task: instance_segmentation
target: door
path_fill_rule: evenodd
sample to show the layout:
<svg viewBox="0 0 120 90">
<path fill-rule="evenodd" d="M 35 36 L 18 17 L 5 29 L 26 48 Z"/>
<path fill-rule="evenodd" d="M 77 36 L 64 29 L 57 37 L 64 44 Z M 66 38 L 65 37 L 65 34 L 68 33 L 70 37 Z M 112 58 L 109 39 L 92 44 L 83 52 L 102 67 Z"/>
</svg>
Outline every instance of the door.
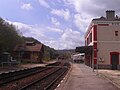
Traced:
<svg viewBox="0 0 120 90">
<path fill-rule="evenodd" d="M 118 63 L 119 65 L 119 53 L 111 53 L 111 68 L 112 70 L 116 70 L 117 68 Z"/>
</svg>

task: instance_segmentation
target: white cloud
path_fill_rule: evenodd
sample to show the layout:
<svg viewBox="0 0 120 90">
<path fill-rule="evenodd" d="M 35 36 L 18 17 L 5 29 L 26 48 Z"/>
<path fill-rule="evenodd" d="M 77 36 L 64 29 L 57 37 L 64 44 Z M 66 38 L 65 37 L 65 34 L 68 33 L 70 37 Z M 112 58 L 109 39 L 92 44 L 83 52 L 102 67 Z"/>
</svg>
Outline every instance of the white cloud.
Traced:
<svg viewBox="0 0 120 90">
<path fill-rule="evenodd" d="M 64 0 L 65 4 L 68 4 L 69 6 L 73 5 L 75 10 L 78 11 L 81 9 L 82 2 L 86 1 L 84 0 Z"/>
<path fill-rule="evenodd" d="M 33 25 L 28 25 L 23 23 L 17 22 L 12 22 L 7 20 L 5 20 L 11 24 L 15 25 L 15 26 L 23 35 L 24 36 L 28 37 L 32 37 L 40 41 L 48 40 L 48 37 L 46 36 L 45 35 L 44 29 L 39 26 Z"/>
<path fill-rule="evenodd" d="M 118 11 L 120 8 L 119 9 L 120 1 L 120 0 L 63 0 L 66 5 L 70 7 L 73 7 L 77 13 L 85 13 L 91 15 L 91 17 L 96 16 L 94 17 L 99 16 L 100 16 L 104 14 L 104 11 L 112 9 L 113 10 Z"/>
<path fill-rule="evenodd" d="M 46 0 L 39 0 L 39 4 L 44 7 L 49 8 L 50 8 L 50 7 Z"/>
<path fill-rule="evenodd" d="M 74 49 L 78 46 L 83 45 L 84 41 L 85 40 L 81 37 L 84 37 L 80 34 L 81 33 L 77 31 L 73 31 L 72 29 L 68 29 L 64 30 L 64 31 L 61 36 L 60 38 L 52 39 L 49 41 L 44 42 L 51 47 L 58 49 Z"/>
<path fill-rule="evenodd" d="M 64 31 L 58 28 L 51 27 L 47 27 L 47 30 L 54 32 L 62 33 Z"/>
<path fill-rule="evenodd" d="M 46 41 L 48 40 L 44 41 L 45 44 L 55 49 L 59 49 L 58 40 L 50 39 L 52 40 Z"/>
<path fill-rule="evenodd" d="M 22 4 L 21 8 L 27 10 L 33 9 L 32 5 L 30 3 L 24 4 L 26 3 Z"/>
<path fill-rule="evenodd" d="M 76 46 L 78 46 L 82 45 L 83 41 L 83 38 L 80 37 L 82 37 L 80 33 L 81 32 L 75 31 L 74 31 L 71 29 L 66 29 L 60 39 L 61 44 L 61 48 L 66 49 L 64 48 L 68 49 L 73 48 L 75 49 Z"/>
<path fill-rule="evenodd" d="M 70 17 L 70 11 L 67 9 L 63 10 L 65 9 L 52 9 L 51 13 L 58 16 L 62 17 L 66 20 L 68 20 Z"/>
<path fill-rule="evenodd" d="M 60 26 L 60 22 L 57 21 L 59 20 L 55 19 L 57 18 L 51 17 L 51 22 L 56 26 Z"/>
<path fill-rule="evenodd" d="M 74 8 L 77 12 L 81 12 L 83 10 L 81 9 L 85 9 L 82 7 L 88 7 L 88 5 L 90 5 L 94 6 L 90 3 L 93 1 L 89 0 L 64 0 L 65 4 L 67 4 L 71 6 L 72 4 Z"/>
<path fill-rule="evenodd" d="M 91 18 L 89 16 L 80 14 L 75 14 L 74 17 L 74 24 L 78 27 L 81 32 L 85 33 L 89 24 L 91 20 Z"/>
</svg>

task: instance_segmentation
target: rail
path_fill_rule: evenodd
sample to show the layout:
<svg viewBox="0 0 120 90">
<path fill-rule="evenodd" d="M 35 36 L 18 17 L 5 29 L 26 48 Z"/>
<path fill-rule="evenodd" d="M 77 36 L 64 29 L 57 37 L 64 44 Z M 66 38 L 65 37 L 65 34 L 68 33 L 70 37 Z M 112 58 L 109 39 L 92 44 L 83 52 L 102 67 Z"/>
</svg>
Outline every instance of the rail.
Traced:
<svg viewBox="0 0 120 90">
<path fill-rule="evenodd" d="M 60 82 L 69 69 L 70 68 L 70 64 L 65 62 L 58 62 L 54 64 L 51 64 L 49 68 L 49 64 L 48 66 L 44 67 L 37 67 L 29 69 L 21 70 L 13 72 L 6 73 L 0 74 L 0 90 L 10 90 L 8 89 L 15 90 L 28 90 L 32 88 L 36 88 L 34 89 L 38 88 L 34 86 L 38 85 L 39 87 L 39 89 L 37 90 L 49 90 L 51 88 L 55 88 L 58 83 Z"/>
<path fill-rule="evenodd" d="M 11 82 L 24 78 L 35 74 L 38 73 L 39 73 L 48 69 L 50 69 L 50 67 L 45 68 L 41 68 L 41 69 L 37 67 L 37 68 L 28 69 L 24 70 L 16 71 L 14 72 L 4 73 L 0 75 L 1 79 L 0 77 L 0 86 L 4 86 L 3 85 L 8 83 Z M 35 69 L 36 69 L 36 70 L 35 71 Z M 38 70 L 39 69 L 41 70 Z"/>
</svg>

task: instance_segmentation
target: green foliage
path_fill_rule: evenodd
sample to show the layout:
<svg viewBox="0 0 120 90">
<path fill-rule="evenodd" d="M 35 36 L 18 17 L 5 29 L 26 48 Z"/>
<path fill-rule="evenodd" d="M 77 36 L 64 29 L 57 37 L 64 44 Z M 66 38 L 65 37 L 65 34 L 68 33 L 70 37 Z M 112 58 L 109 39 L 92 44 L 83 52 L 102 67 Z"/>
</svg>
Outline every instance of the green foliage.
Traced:
<svg viewBox="0 0 120 90">
<path fill-rule="evenodd" d="M 43 55 L 44 59 L 44 60 L 48 61 L 54 59 L 58 56 L 57 51 L 52 48 L 48 47 L 49 46 L 44 46 L 44 57 Z"/>
<path fill-rule="evenodd" d="M 9 22 L 5 22 L 1 17 L 0 20 L 0 54 L 1 52 L 5 52 L 6 51 L 11 52 L 16 45 L 16 44 L 24 42 L 23 41 L 23 40 L 19 33 L 13 25 L 8 23 Z"/>
</svg>

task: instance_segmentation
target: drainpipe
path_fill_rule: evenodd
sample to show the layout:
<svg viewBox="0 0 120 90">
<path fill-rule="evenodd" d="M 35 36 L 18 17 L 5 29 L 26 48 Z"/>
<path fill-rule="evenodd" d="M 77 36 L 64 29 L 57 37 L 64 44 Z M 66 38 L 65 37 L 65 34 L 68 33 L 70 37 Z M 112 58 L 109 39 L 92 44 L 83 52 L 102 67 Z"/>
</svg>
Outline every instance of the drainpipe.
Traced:
<svg viewBox="0 0 120 90">
<path fill-rule="evenodd" d="M 94 46 L 91 51 L 92 55 L 92 63 L 93 73 L 94 71 Z"/>
<path fill-rule="evenodd" d="M 96 66 L 97 70 L 97 75 L 98 73 L 98 56 L 97 59 L 97 68 Z M 97 57 L 98 55 L 98 48 L 97 50 Z"/>
</svg>

